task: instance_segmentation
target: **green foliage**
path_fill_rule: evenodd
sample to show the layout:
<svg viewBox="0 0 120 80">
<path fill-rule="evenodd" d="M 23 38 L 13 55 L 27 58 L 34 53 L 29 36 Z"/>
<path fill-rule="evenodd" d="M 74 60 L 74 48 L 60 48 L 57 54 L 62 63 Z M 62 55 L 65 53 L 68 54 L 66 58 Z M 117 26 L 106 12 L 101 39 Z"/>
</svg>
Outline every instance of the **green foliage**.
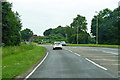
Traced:
<svg viewBox="0 0 120 80">
<path fill-rule="evenodd" d="M 106 47 L 117 48 L 120 46 L 116 45 L 110 45 L 98 44 L 67 44 L 67 46 L 85 46 L 89 47 L 87 46 L 94 47 Z"/>
<path fill-rule="evenodd" d="M 13 5 L 7 2 L 2 2 L 2 18 L 3 16 L 2 21 L 2 42 L 6 45 L 4 46 L 8 46 L 12 45 L 10 46 L 18 45 L 19 45 L 19 44 L 21 40 L 20 32 L 22 25 L 21 23 L 19 14 L 17 13 L 18 12 L 14 13 L 11 8 L 12 6 Z"/>
<path fill-rule="evenodd" d="M 82 16 L 78 15 L 77 16 L 77 17 L 73 19 L 73 21 L 70 25 L 70 26 L 63 27 L 59 26 L 57 28 L 53 29 L 51 28 L 47 30 L 44 32 L 44 36 L 47 36 L 50 40 L 50 42 L 55 41 L 65 41 L 69 43 L 77 43 L 77 33 L 78 35 L 78 39 L 79 43 L 91 43 L 89 42 L 94 43 L 94 41 L 87 32 L 87 28 L 86 24 L 87 26 L 86 19 L 86 18 Z"/>
<path fill-rule="evenodd" d="M 3 62 L 2 67 L 2 78 L 4 79 L 8 78 L 6 79 L 14 78 L 19 75 L 20 75 L 25 72 L 31 67 L 35 64 L 44 56 L 46 52 L 46 48 L 38 46 L 36 46 L 32 44 L 22 44 L 19 46 L 15 46 L 3 47 L 2 50 L 3 48 L 2 54 L 3 58 L 2 56 L 2 64 Z"/>
<path fill-rule="evenodd" d="M 119 24 L 120 20 L 120 14 L 119 10 L 120 12 L 120 7 L 116 8 L 114 11 L 108 10 L 110 9 L 105 9 L 99 12 L 99 14 L 92 19 L 91 32 L 93 35 L 94 36 L 96 36 L 96 21 L 98 16 L 98 20 L 99 24 L 98 22 L 99 26 L 98 30 L 99 32 L 98 31 L 99 36 L 98 34 L 99 41 L 98 39 L 99 44 L 120 44 L 118 41 L 120 38 L 120 36 L 117 34 L 120 34 L 120 22 Z"/>
<path fill-rule="evenodd" d="M 65 27 L 58 26 L 57 28 L 53 29 L 51 28 L 47 30 L 43 33 L 45 37 L 46 36 L 47 36 L 49 40 L 50 39 L 54 40 L 61 39 L 65 39 L 66 38 Z"/>
<path fill-rule="evenodd" d="M 77 43 L 77 34 L 78 36 L 78 42 L 81 43 L 88 43 L 89 39 L 88 41 L 88 37 L 90 37 L 88 33 L 87 32 L 87 26 L 85 25 L 87 25 L 85 17 L 78 15 L 77 16 L 77 17 L 72 20 L 74 21 L 70 24 L 70 28 L 69 26 L 66 26 L 66 31 L 65 29 L 67 37 L 67 41 L 70 43 L 75 43 L 73 44 Z"/>
<path fill-rule="evenodd" d="M 27 28 L 21 31 L 21 36 L 23 40 L 28 40 L 33 36 L 33 32 L 29 29 Z"/>
<path fill-rule="evenodd" d="M 23 52 L 27 50 L 31 50 L 36 46 L 33 44 L 28 44 L 22 43 L 18 46 L 7 46 L 2 48 L 2 57 L 10 56 L 10 55 Z"/>
</svg>

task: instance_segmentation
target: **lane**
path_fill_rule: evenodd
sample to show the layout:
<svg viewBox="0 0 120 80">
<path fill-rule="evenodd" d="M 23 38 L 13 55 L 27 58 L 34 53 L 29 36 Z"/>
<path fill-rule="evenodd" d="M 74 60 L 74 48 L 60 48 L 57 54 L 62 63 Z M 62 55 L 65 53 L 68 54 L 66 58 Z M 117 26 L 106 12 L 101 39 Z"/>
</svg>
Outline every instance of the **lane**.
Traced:
<svg viewBox="0 0 120 80">
<path fill-rule="evenodd" d="M 118 54 L 118 49 L 116 48 L 109 48 L 95 47 L 77 47 L 69 46 L 65 46 L 64 49 L 71 50 L 71 51 L 76 53 L 91 60 L 100 65 L 108 69 L 107 71 L 117 76 L 120 76 L 118 75 L 119 71 L 120 60 L 117 58 L 119 57 Z"/>
<path fill-rule="evenodd" d="M 49 53 L 47 58 L 46 59 L 36 70 L 30 77 L 31 78 L 113 78 L 117 77 L 108 72 L 102 69 L 95 65 L 94 65 L 85 59 L 84 57 L 76 55 L 73 53 L 67 50 L 52 50 L 52 47 L 50 46 L 44 46 L 47 48 L 48 52 Z"/>
<path fill-rule="evenodd" d="M 92 51 L 101 51 L 101 52 L 113 54 L 118 55 L 119 54 L 118 51 L 120 51 L 120 49 L 116 48 L 109 48 L 97 47 L 85 47 L 73 46 L 65 46 L 69 48 L 73 48 L 86 49 Z"/>
</svg>

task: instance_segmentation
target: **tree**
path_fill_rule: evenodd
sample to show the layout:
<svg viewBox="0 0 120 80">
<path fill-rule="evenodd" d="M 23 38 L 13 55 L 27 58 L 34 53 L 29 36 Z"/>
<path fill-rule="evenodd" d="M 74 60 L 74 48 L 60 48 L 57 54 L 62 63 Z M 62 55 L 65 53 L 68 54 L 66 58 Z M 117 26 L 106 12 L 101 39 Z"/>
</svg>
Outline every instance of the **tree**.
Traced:
<svg viewBox="0 0 120 80">
<path fill-rule="evenodd" d="M 69 26 L 67 25 L 65 29 L 66 37 L 67 39 L 66 40 L 70 43 L 72 43 L 72 36 L 73 32 L 72 34 L 73 29 Z"/>
<path fill-rule="evenodd" d="M 86 18 L 80 15 L 76 15 L 78 16 L 72 20 L 74 21 L 70 24 L 70 28 L 68 25 L 66 28 L 67 39 L 69 43 L 88 43 L 88 36 L 89 36 L 87 32 L 87 28 L 86 24 L 87 26 L 86 19 Z"/>
<path fill-rule="evenodd" d="M 33 36 L 33 32 L 29 29 L 27 28 L 23 30 L 22 29 L 21 34 L 22 40 L 27 40 L 27 41 Z"/>
<path fill-rule="evenodd" d="M 47 30 L 42 34 L 45 36 L 49 36 L 51 34 L 52 28 L 51 28 Z"/>
<path fill-rule="evenodd" d="M 19 14 L 17 12 L 15 13 L 13 12 L 11 6 L 12 8 L 12 4 L 11 4 L 8 2 L 2 2 L 2 18 L 3 16 L 2 21 L 2 41 L 5 45 L 6 46 L 10 46 L 19 45 L 21 40 L 20 30 L 21 30 L 22 25 Z"/>
<path fill-rule="evenodd" d="M 57 28 L 53 29 L 51 28 L 45 31 L 44 30 L 44 34 L 43 32 L 44 36 L 47 36 L 51 39 L 57 39 L 55 40 L 61 39 L 65 39 L 66 38 L 65 27 L 59 26 Z"/>
<path fill-rule="evenodd" d="M 119 24 L 120 18 L 120 11 L 119 13 L 120 9 L 120 8 L 118 8 L 113 11 L 112 11 L 107 8 L 105 9 L 100 11 L 98 15 L 96 16 L 94 16 L 93 20 L 92 18 L 91 32 L 93 36 L 96 36 L 96 21 L 98 16 L 99 27 L 98 30 L 98 35 L 99 33 L 98 37 L 99 39 L 98 40 L 99 44 L 119 44 L 118 41 L 118 36 L 119 38 L 118 33 L 120 31 L 119 26 L 120 28 Z"/>
</svg>

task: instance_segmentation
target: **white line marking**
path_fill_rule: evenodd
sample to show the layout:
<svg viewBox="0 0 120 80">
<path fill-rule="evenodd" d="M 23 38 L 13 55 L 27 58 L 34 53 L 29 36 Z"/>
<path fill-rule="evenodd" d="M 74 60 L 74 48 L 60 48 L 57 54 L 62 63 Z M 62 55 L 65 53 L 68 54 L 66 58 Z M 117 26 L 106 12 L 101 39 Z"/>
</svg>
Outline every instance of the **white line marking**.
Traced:
<svg viewBox="0 0 120 80">
<path fill-rule="evenodd" d="M 104 57 L 102 56 L 88 56 L 91 57 Z M 116 57 L 117 59 L 117 56 L 103 56 L 106 57 Z"/>
<path fill-rule="evenodd" d="M 78 56 L 82 56 L 76 53 L 73 53 L 77 55 Z"/>
<path fill-rule="evenodd" d="M 105 70 L 107 70 L 107 69 L 99 65 L 87 58 L 84 58 L 87 60 L 97 66 Z"/>
<path fill-rule="evenodd" d="M 115 66 L 115 65 L 119 66 L 120 64 L 113 64 L 101 63 L 103 65 L 111 65 Z"/>
<path fill-rule="evenodd" d="M 94 59 L 92 60 L 97 60 L 108 61 L 120 61 L 120 60 L 116 60 L 104 59 Z"/>
<path fill-rule="evenodd" d="M 118 55 L 118 53 L 112 52 L 102 51 L 105 53 L 109 53 L 113 54 Z"/>
<path fill-rule="evenodd" d="M 73 53 L 77 55 L 78 56 L 82 56 L 76 53 Z M 66 49 L 67 50 L 71 52 L 73 51 Z"/>
<path fill-rule="evenodd" d="M 71 49 L 70 52 L 72 52 Z"/>
<path fill-rule="evenodd" d="M 48 51 L 46 55 L 44 58 L 34 69 L 24 80 L 27 80 L 36 70 L 43 62 L 47 57 L 48 55 Z"/>
</svg>

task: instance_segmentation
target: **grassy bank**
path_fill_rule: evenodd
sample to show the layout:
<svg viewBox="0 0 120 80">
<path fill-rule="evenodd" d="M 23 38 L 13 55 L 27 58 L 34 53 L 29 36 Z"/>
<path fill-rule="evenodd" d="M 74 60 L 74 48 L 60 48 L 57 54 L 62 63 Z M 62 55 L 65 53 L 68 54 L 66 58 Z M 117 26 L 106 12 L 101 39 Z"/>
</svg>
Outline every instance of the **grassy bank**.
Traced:
<svg viewBox="0 0 120 80">
<path fill-rule="evenodd" d="M 21 44 L 20 46 L 8 47 L 3 47 L 2 50 L 2 78 L 13 78 L 23 73 L 36 63 L 43 57 L 46 52 L 46 48 L 34 45 L 35 44 Z"/>
<path fill-rule="evenodd" d="M 108 45 L 96 44 L 67 44 L 67 46 L 84 46 L 97 47 L 109 47 L 118 48 L 120 46 L 116 45 Z"/>
</svg>

